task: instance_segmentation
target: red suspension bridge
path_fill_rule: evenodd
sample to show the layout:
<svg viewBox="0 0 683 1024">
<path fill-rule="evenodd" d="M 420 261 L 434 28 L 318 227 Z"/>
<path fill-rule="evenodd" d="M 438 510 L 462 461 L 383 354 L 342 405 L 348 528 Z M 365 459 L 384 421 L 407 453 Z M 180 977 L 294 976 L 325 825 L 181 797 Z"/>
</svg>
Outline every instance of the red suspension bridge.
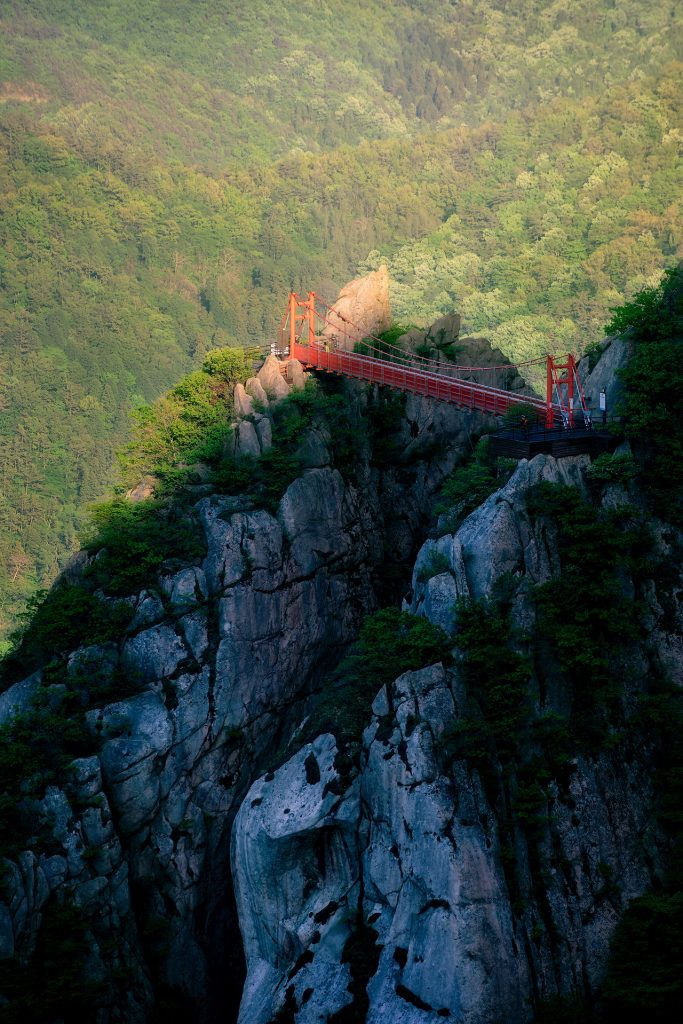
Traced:
<svg viewBox="0 0 683 1024">
<path fill-rule="evenodd" d="M 534 409 L 547 428 L 580 426 L 590 427 L 591 419 L 577 371 L 576 359 L 570 353 L 561 361 L 550 355 L 518 364 L 517 369 L 546 363 L 546 398 L 521 394 L 485 383 L 486 374 L 515 369 L 511 364 L 483 367 L 463 366 L 421 356 L 366 333 L 310 291 L 305 299 L 291 291 L 280 329 L 280 340 L 289 346 L 289 355 L 305 365 L 479 410 L 495 414 L 502 414 L 516 407 L 522 412 L 525 406 Z"/>
</svg>

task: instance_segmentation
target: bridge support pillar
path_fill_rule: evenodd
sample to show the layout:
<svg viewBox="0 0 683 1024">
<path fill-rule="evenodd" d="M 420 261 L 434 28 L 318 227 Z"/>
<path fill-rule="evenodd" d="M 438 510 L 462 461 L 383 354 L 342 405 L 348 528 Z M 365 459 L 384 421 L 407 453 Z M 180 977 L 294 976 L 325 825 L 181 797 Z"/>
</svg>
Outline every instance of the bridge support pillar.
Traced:
<svg viewBox="0 0 683 1024">
<path fill-rule="evenodd" d="M 553 361 L 552 356 L 548 355 L 546 364 L 547 374 L 546 412 L 546 428 L 552 428 L 554 423 L 554 418 L 552 402 L 553 394 Z"/>
<path fill-rule="evenodd" d="M 309 291 L 307 305 L 308 327 L 308 340 L 309 346 L 313 346 L 315 342 L 315 292 Z"/>
<path fill-rule="evenodd" d="M 289 298 L 289 352 L 290 358 L 294 358 L 295 354 L 296 340 L 297 301 L 296 293 L 290 291 Z"/>
</svg>

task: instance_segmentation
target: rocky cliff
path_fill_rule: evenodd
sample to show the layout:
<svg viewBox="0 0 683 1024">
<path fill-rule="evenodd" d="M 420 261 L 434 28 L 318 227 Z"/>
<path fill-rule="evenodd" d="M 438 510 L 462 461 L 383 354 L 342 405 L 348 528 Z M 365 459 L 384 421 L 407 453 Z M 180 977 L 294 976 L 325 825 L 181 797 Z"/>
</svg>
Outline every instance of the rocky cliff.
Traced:
<svg viewBox="0 0 683 1024">
<path fill-rule="evenodd" d="M 0 957 L 22 969 L 40 954 L 41 927 L 64 902 L 77 909 L 79 941 L 85 950 L 81 966 L 93 986 L 81 1000 L 98 1021 L 147 1021 L 161 1011 L 202 1022 L 235 1017 L 245 972 L 242 948 L 234 906 L 229 847 L 231 824 L 247 789 L 275 748 L 286 742 L 302 719 L 309 694 L 356 637 L 360 623 L 407 571 L 427 528 L 432 494 L 488 422 L 478 414 L 432 405 L 419 398 L 393 399 L 349 385 L 340 404 L 348 411 L 356 449 L 353 472 L 340 472 L 333 455 L 335 441 L 324 419 L 316 418 L 294 444 L 302 471 L 267 512 L 248 497 L 226 496 L 207 483 L 191 486 L 183 496 L 205 554 L 193 561 L 163 563 L 147 587 L 124 598 L 130 614 L 126 628 L 107 642 L 65 649 L 50 664 L 0 694 L 0 716 L 7 725 L 52 706 L 64 721 L 64 700 L 76 703 L 88 734 L 63 774 L 46 770 L 21 784 L 18 849 L 10 842 L 0 914 Z M 254 457 L 271 448 L 273 410 L 291 391 L 275 359 L 235 392 L 236 419 L 225 452 Z M 61 583 L 88 591 L 103 553 L 78 556 Z M 91 595 L 115 616 L 121 606 L 104 588 Z M 298 367 L 288 367 L 291 385 L 302 384 Z"/>
<path fill-rule="evenodd" d="M 376 695 L 363 736 L 358 772 L 343 778 L 334 735 L 321 735 L 273 775 L 256 781 L 243 803 L 234 826 L 232 860 L 249 973 L 240 1015 L 241 1024 L 263 1024 L 288 1006 L 297 1022 L 326 1020 L 423 1021 L 445 1017 L 474 1024 L 533 1021 L 540 1006 L 561 998 L 596 1005 L 615 925 L 629 901 L 655 885 L 661 871 L 661 834 L 653 813 L 652 753 L 616 737 L 600 751 L 570 744 L 552 768 L 540 768 L 538 746 L 528 739 L 527 763 L 537 773 L 535 782 L 504 758 L 492 767 L 481 754 L 469 756 L 452 740 L 470 719 L 472 694 L 462 663 L 406 673 Z M 498 580 L 507 579 L 513 628 L 526 633 L 525 648 L 536 612 L 531 590 L 551 581 L 560 569 L 552 524 L 529 517 L 528 496 L 539 483 L 585 489 L 588 457 L 556 460 L 540 455 L 530 463 L 521 462 L 507 484 L 467 518 L 458 531 L 426 542 L 416 560 L 411 608 L 458 636 L 457 600 L 490 602 Z M 634 706 L 664 661 L 677 682 L 683 681 L 683 663 L 669 657 L 683 622 L 681 605 L 675 597 L 675 624 L 665 639 L 653 629 L 650 644 L 626 644 L 616 674 L 624 685 L 623 704 Z M 537 723 L 555 726 L 569 711 L 565 688 L 549 692 L 551 672 L 536 668 L 529 715 Z M 652 622 L 664 620 L 654 585 L 645 585 Z M 627 495 L 613 487 L 606 501 L 624 503 Z M 353 943 L 362 945 L 361 987 Z M 658 559 L 666 560 L 671 551 L 664 541 Z"/>
<path fill-rule="evenodd" d="M 11 1008 L 18 983 L 44 978 L 58 988 L 47 1017 L 57 1020 L 67 990 L 70 1011 L 102 1024 L 156 1020 L 322 1021 L 419 1021 L 449 1017 L 467 1024 L 532 1021 L 555 998 L 597 1003 L 615 927 L 628 902 L 662 880 L 667 848 L 653 800 L 654 738 L 637 715 L 658 679 L 681 680 L 681 566 L 676 531 L 653 520 L 645 541 L 638 488 L 629 478 L 599 480 L 586 457 L 526 461 L 465 520 L 431 518 L 433 496 L 488 423 L 477 415 L 409 397 L 405 403 L 349 383 L 342 392 L 357 454 L 350 469 L 324 416 L 313 417 L 294 444 L 300 471 L 274 502 L 222 493 L 204 482 L 182 498 L 201 534 L 202 556 L 162 564 L 147 587 L 126 596 L 127 622 L 116 635 L 95 643 L 60 646 L 61 654 L 0 694 L 0 716 L 19 743 L 21 715 L 48 730 L 58 713 L 64 768 L 19 782 L 16 843 L 7 843 L 0 921 L 0 957 L 12 966 L 0 979 Z M 313 726 L 333 668 L 350 648 L 366 615 L 408 593 L 405 608 L 450 635 L 451 654 L 372 689 L 357 737 Z M 225 454 L 263 458 L 277 432 L 277 403 L 290 389 L 272 364 L 235 393 L 236 417 Z M 597 544 L 608 561 L 599 598 L 621 614 L 619 630 L 604 615 L 589 642 L 608 652 L 583 661 L 571 643 L 593 596 L 585 588 Z M 93 551 L 69 568 L 68 584 L 91 589 L 104 553 Z M 61 959 L 45 946 L 61 929 L 72 944 Z M 104 588 L 93 595 L 115 617 L 121 606 Z M 66 728 L 73 708 L 85 724 L 84 739 Z M 605 526 L 624 540 L 611 552 Z M 565 505 L 582 525 L 577 542 Z M 647 543 L 649 570 L 634 556 Z M 337 681 L 339 719 L 347 698 Z M 557 603 L 568 609 L 557 630 Z"/>
</svg>

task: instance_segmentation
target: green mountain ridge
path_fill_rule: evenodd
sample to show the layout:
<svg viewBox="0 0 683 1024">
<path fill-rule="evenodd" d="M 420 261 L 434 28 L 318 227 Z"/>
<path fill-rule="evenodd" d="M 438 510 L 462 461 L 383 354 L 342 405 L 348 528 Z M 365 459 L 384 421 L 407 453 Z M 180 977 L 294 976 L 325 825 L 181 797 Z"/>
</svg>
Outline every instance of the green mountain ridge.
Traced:
<svg viewBox="0 0 683 1024">
<path fill-rule="evenodd" d="M 113 479 L 113 451 L 129 436 L 128 412 L 164 391 L 216 346 L 262 343 L 273 336 L 289 288 L 314 288 L 330 301 L 347 278 L 386 260 L 392 273 L 392 301 L 398 318 L 425 324 L 455 307 L 462 313 L 465 331 L 487 333 L 513 360 L 594 342 L 609 308 L 658 278 L 682 253 L 680 126 L 681 19 L 675 5 L 583 2 L 566 11 L 559 4 L 421 3 L 254 3 L 245 8 L 226 3 L 52 3 L 0 2 L 0 632 L 9 628 L 27 595 L 49 582 L 75 545 L 84 505 L 101 496 Z"/>
</svg>

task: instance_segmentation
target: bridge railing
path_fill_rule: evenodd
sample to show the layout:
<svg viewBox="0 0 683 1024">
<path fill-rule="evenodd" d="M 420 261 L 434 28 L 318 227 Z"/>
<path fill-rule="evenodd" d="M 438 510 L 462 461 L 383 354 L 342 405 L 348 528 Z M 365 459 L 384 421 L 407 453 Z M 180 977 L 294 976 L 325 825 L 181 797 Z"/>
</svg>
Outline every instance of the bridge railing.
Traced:
<svg viewBox="0 0 683 1024">
<path fill-rule="evenodd" d="M 516 393 L 456 377 L 452 377 L 406 364 L 399 364 L 354 352 L 314 345 L 303 344 L 295 340 L 291 354 L 303 362 L 323 370 L 365 380 L 438 399 L 497 414 L 504 414 L 512 405 L 531 406 L 541 415 L 546 416 L 546 407 L 542 399 Z"/>
</svg>

